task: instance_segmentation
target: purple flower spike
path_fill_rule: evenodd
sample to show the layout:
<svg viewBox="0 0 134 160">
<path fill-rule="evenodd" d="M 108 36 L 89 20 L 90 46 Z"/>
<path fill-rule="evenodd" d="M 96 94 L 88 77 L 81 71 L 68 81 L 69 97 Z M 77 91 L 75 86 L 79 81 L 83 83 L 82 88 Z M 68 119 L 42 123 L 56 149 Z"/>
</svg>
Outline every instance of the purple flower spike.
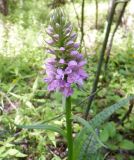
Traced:
<svg viewBox="0 0 134 160">
<path fill-rule="evenodd" d="M 73 28 L 70 22 L 68 22 L 62 12 L 59 11 L 57 14 L 54 13 L 51 17 L 51 24 L 52 25 L 47 28 L 47 33 L 51 38 L 50 40 L 46 40 L 46 43 L 50 45 L 50 46 L 47 51 L 49 53 L 54 55 L 54 58 L 49 58 L 45 63 L 45 72 L 46 76 L 45 76 L 44 80 L 48 85 L 48 91 L 59 91 L 66 97 L 70 97 L 73 93 L 73 89 L 72 84 L 77 84 L 78 86 L 82 86 L 84 82 L 84 81 L 88 76 L 86 72 L 85 72 L 83 68 L 86 63 L 86 62 L 83 57 L 77 50 L 79 48 L 80 44 L 76 42 L 77 34 L 73 32 L 72 31 L 72 27 Z"/>
</svg>

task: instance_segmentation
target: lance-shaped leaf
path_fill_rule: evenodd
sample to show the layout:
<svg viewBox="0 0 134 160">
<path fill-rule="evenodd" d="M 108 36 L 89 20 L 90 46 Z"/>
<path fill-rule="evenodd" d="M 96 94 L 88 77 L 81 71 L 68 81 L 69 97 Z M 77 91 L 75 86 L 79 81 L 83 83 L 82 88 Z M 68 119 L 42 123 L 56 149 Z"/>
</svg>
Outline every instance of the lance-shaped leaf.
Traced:
<svg viewBox="0 0 134 160">
<path fill-rule="evenodd" d="M 93 154 L 95 154 L 95 152 L 97 152 L 100 147 L 98 139 L 96 139 L 96 136 L 95 129 L 99 128 L 101 124 L 102 124 L 115 112 L 122 107 L 123 107 L 127 104 L 128 104 L 130 100 L 134 99 L 134 96 L 130 96 L 126 98 L 122 100 L 121 100 L 115 104 L 111 106 L 106 108 L 101 112 L 94 117 L 90 122 L 86 122 L 82 119 L 78 118 L 76 119 L 82 122 L 81 123 L 85 126 L 84 127 L 76 137 L 74 141 L 74 160 L 87 160 L 87 156 L 88 158 L 88 160 L 90 160 Z M 86 128 L 89 127 L 89 129 Z M 75 149 L 76 147 L 77 149 L 77 150 Z M 88 140 L 88 144 L 87 142 Z"/>
<path fill-rule="evenodd" d="M 89 122 L 92 127 L 95 128 L 99 127 L 101 124 L 105 122 L 105 120 L 106 120 L 115 112 L 119 109 L 127 104 L 128 104 L 129 101 L 133 99 L 134 99 L 134 96 L 130 96 L 126 98 L 121 100 L 113 105 L 111 105 L 111 106 L 106 108 L 101 112 L 98 114 Z"/>
<path fill-rule="evenodd" d="M 84 126 L 84 130 L 83 128 L 80 133 L 79 133 L 74 141 L 74 160 L 85 160 L 86 156 L 90 154 L 94 154 L 99 148 L 103 146 L 104 147 L 105 147 L 103 143 L 100 141 L 98 136 L 96 132 L 88 122 L 82 118 L 78 117 L 79 116 L 74 116 L 73 119 L 78 122 L 82 124 Z M 77 151 L 76 149 L 77 147 Z"/>
<path fill-rule="evenodd" d="M 38 124 L 36 125 L 15 125 L 19 128 L 30 129 L 40 129 L 47 130 L 59 133 L 60 134 L 65 138 L 66 138 L 66 132 L 65 134 L 64 130 L 63 130 L 58 126 L 53 125 L 55 126 L 51 125 L 45 124 Z"/>
</svg>

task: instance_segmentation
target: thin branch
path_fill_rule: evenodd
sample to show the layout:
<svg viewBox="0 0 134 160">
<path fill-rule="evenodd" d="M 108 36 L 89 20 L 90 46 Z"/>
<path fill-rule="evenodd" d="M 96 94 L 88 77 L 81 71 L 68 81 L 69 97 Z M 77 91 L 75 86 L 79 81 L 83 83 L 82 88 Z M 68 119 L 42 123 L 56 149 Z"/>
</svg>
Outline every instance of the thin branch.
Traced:
<svg viewBox="0 0 134 160">
<path fill-rule="evenodd" d="M 16 110 L 17 107 L 12 103 L 10 99 L 4 92 L 0 91 L 0 94 L 4 96 L 2 97 L 5 97 L 9 103 L 13 108 L 14 109 Z"/>
<path fill-rule="evenodd" d="M 89 99 L 89 97 L 93 96 L 94 94 L 94 96 L 104 88 L 104 86 L 102 86 L 97 90 L 95 91 L 97 92 L 95 92 L 90 95 L 89 95 L 85 98 L 79 103 L 76 105 L 78 106 L 85 102 L 85 101 Z"/>
<path fill-rule="evenodd" d="M 72 2 L 75 13 L 78 23 L 78 26 L 81 32 L 81 26 L 79 17 L 74 3 L 74 0 L 70 1 Z M 88 55 L 87 52 L 85 44 L 84 36 L 82 40 L 83 42 L 83 46 L 85 50 L 85 55 L 87 56 Z"/>
<path fill-rule="evenodd" d="M 106 47 L 107 45 L 110 32 L 113 19 L 115 11 L 116 5 L 115 1 L 117 0 L 112 0 L 113 4 L 112 2 L 112 7 L 110 13 L 108 21 L 108 26 L 107 24 L 106 32 L 102 48 L 100 53 L 100 57 L 97 68 L 96 76 L 94 81 L 93 86 L 91 93 L 92 97 L 91 95 L 89 98 L 88 103 L 85 114 L 85 119 L 87 119 L 91 105 L 95 95 L 92 95 L 95 91 L 96 92 L 99 80 L 100 74 L 101 74 L 101 70 L 104 58 Z"/>
<path fill-rule="evenodd" d="M 96 15 L 95 20 L 95 26 L 96 30 L 98 27 L 98 0 L 95 0 L 96 11 L 95 15 L 96 13 L 95 17 Z"/>
<path fill-rule="evenodd" d="M 121 21 L 122 18 L 125 11 L 125 9 L 128 3 L 128 1 L 124 2 L 124 3 L 121 11 L 117 22 L 112 35 L 110 41 L 107 51 L 105 65 L 105 70 L 107 70 L 108 64 L 110 58 L 110 54 L 112 47 L 114 37 L 119 25 L 120 25 Z"/>
<path fill-rule="evenodd" d="M 71 1 L 75 12 L 76 18 L 77 19 L 79 28 L 81 27 L 80 22 L 79 16 L 78 15 L 74 2 L 74 0 Z"/>
<path fill-rule="evenodd" d="M 81 37 L 80 44 L 82 44 L 84 37 L 84 14 L 85 4 L 85 0 L 82 0 L 82 4 L 81 13 Z"/>
<path fill-rule="evenodd" d="M 122 3 L 129 2 L 131 0 L 117 0 L 116 3 Z"/>
<path fill-rule="evenodd" d="M 123 125 L 124 121 L 128 118 L 129 118 L 130 115 L 134 106 L 134 100 L 131 100 L 130 103 L 128 111 L 126 113 L 121 120 L 120 123 L 121 124 Z"/>
</svg>

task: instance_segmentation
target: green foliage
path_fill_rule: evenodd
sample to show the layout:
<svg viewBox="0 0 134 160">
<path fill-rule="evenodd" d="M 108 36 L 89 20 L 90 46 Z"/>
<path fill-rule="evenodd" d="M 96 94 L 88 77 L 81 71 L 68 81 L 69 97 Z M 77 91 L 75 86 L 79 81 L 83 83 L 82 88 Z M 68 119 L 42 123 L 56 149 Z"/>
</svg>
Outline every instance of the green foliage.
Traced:
<svg viewBox="0 0 134 160">
<path fill-rule="evenodd" d="M 134 150 L 134 143 L 128 140 L 126 140 L 124 139 L 119 145 L 119 146 L 121 149 L 130 150 Z"/>
<path fill-rule="evenodd" d="M 108 107 L 94 117 L 89 123 L 83 119 L 77 118 L 77 121 L 82 122 L 80 123 L 84 124 L 84 128 L 78 134 L 74 141 L 74 160 L 81 159 L 79 160 L 84 160 L 88 158 L 88 160 L 89 160 L 90 155 L 97 153 L 98 149 L 104 145 L 99 145 L 102 143 L 97 143 L 101 141 L 99 139 L 96 135 L 94 131 L 94 129 L 96 129 L 102 125 L 105 121 L 107 119 L 115 112 L 120 108 L 127 104 L 128 102 L 134 98 L 134 96 L 131 96 L 127 98 L 122 100 L 115 104 L 109 107 Z M 111 137 L 115 135 L 115 129 L 113 129 L 112 124 L 107 124 L 107 125 L 104 129 L 100 135 L 100 139 L 104 142 L 106 142 L 110 136 L 112 136 Z M 77 146 L 77 150 L 75 149 Z"/>
<path fill-rule="evenodd" d="M 114 123 L 113 122 L 109 122 L 105 124 L 104 125 L 101 132 L 100 133 L 100 140 L 103 142 L 107 142 L 109 138 L 113 138 L 116 134 L 116 128 Z"/>
<path fill-rule="evenodd" d="M 82 124 L 85 128 L 81 130 L 79 134 L 78 132 L 78 136 L 75 138 L 74 143 L 74 150 L 73 154 L 74 156 L 74 160 L 79 159 L 81 160 L 86 159 L 92 155 L 93 154 L 95 154 L 100 147 L 104 146 L 99 139 L 99 138 L 96 132 L 98 131 L 96 130 L 95 132 L 94 130 L 90 124 L 86 121 L 83 119 L 79 117 L 74 116 L 74 118 L 73 119 Z M 77 145 L 77 149 L 76 151 L 76 147 Z"/>
<path fill-rule="evenodd" d="M 27 157 L 27 155 L 22 153 L 18 150 L 14 148 L 15 146 L 15 144 L 11 144 L 10 142 L 11 142 L 15 139 L 13 138 L 8 138 L 6 141 L 2 142 L 0 142 L 1 147 L 0 148 L 0 157 L 1 159 L 5 159 L 10 158 L 8 159 L 13 158 L 18 158 Z"/>
<path fill-rule="evenodd" d="M 65 126 L 65 120 L 63 117 L 63 109 L 61 106 L 62 101 L 60 93 L 49 94 L 43 81 L 42 68 L 41 67 L 46 56 L 44 53 L 44 41 L 42 40 L 45 35 L 45 27 L 47 24 L 47 17 L 50 11 L 48 4 L 51 2 L 43 0 L 35 1 L 37 0 L 8 0 L 9 14 L 7 17 L 0 15 L 0 42 L 0 115 L 0 160 L 13 159 L 13 160 L 22 159 L 34 159 L 45 160 L 48 155 L 50 154 L 53 160 L 67 159 L 65 158 L 61 158 L 48 149 L 48 144 L 52 144 L 57 152 L 57 141 L 62 140 L 59 134 L 41 129 L 23 129 L 13 124 L 42 124 L 46 127 L 49 122 L 53 125 L 60 126 L 58 129 L 59 133 L 64 132 Z M 97 94 L 90 112 L 89 119 L 92 119 L 89 124 L 80 118 L 74 116 L 74 121 L 79 122 L 74 124 L 74 133 L 76 133 L 76 138 L 74 142 L 75 147 L 74 149 L 75 157 L 88 159 L 89 153 L 92 160 L 104 160 L 104 154 L 107 155 L 107 147 L 112 156 L 107 158 L 121 160 L 126 158 L 132 160 L 134 160 L 132 153 L 134 149 L 133 139 L 134 119 L 133 111 L 123 123 L 124 127 L 119 123 L 129 108 L 127 107 L 122 108 L 128 100 L 120 103 L 119 109 L 115 111 L 116 107 L 111 105 L 115 103 L 119 101 L 120 98 L 134 93 L 133 81 L 134 73 L 134 42 L 133 25 L 129 26 L 122 24 L 116 34 L 114 41 L 109 64 L 109 68 L 107 73 L 103 70 L 101 75 Z M 83 54 L 87 51 L 87 61 L 88 61 L 86 69 L 89 74 L 89 79 L 85 82 L 84 87 L 79 90 L 75 85 L 75 92 L 72 98 L 73 113 L 81 117 L 86 105 L 89 94 L 96 70 L 96 65 L 98 61 L 98 55 L 103 39 L 103 31 L 105 27 L 105 21 L 107 13 L 107 9 L 102 9 L 100 8 L 108 5 L 106 0 L 104 5 L 103 2 L 105 1 L 99 0 L 99 29 L 94 31 L 95 1 L 90 2 L 86 0 L 85 17 L 85 44 L 86 48 L 81 49 Z M 67 13 L 69 10 L 70 17 L 74 23 L 74 26 L 80 35 L 78 25 L 74 10 L 71 3 L 67 3 Z M 75 5 L 80 18 L 80 13 L 81 1 L 75 0 Z M 112 106 L 109 111 L 106 107 L 106 106 Z M 127 26 L 127 32 L 123 29 Z M 101 147 L 105 147 L 105 149 L 101 151 Z M 125 14 L 127 18 L 129 13 Z M 107 118 L 109 121 L 105 122 Z M 95 153 L 97 150 L 97 156 Z M 110 118 L 108 117 L 113 114 Z"/>
</svg>

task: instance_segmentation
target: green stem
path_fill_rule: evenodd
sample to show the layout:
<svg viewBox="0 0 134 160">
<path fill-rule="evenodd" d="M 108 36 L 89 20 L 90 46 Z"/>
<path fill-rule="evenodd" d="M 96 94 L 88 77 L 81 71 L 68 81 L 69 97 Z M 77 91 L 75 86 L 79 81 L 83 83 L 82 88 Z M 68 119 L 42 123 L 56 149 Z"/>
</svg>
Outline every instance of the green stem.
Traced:
<svg viewBox="0 0 134 160">
<path fill-rule="evenodd" d="M 73 160 L 73 144 L 72 131 L 72 127 L 71 112 L 71 97 L 69 97 L 67 98 L 66 99 L 65 107 L 66 111 L 66 122 L 67 132 L 67 136 L 68 150 L 68 160 Z"/>
</svg>

